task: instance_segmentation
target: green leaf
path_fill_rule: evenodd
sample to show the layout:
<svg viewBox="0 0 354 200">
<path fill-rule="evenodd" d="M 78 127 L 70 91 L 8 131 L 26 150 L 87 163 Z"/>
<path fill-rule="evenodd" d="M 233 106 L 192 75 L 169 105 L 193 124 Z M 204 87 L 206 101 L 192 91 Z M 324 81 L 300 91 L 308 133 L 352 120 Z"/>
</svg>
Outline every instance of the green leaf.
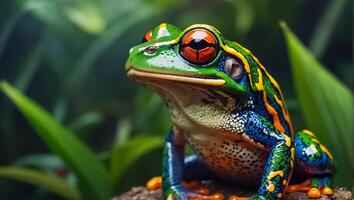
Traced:
<svg viewBox="0 0 354 200">
<path fill-rule="evenodd" d="M 70 185 L 64 180 L 60 178 L 53 175 L 46 174 L 38 170 L 34 170 L 20 167 L 0 167 L 0 177 L 8 178 L 11 179 L 23 182 L 30 184 L 35 185 L 48 190 L 66 199 L 70 199 L 75 200 L 81 199 L 79 191 L 74 187 Z"/>
<path fill-rule="evenodd" d="M 127 142 L 130 136 L 132 127 L 132 120 L 128 118 L 127 118 L 120 120 L 118 124 L 117 125 L 115 133 L 115 139 L 114 146 L 118 146 L 123 144 Z"/>
<path fill-rule="evenodd" d="M 231 3 L 235 10 L 234 15 L 235 21 L 234 23 L 235 31 L 238 33 L 244 34 L 248 32 L 251 28 L 254 23 L 255 19 L 255 10 L 249 5 L 249 1 L 245 0 L 226 0 L 226 1 Z"/>
<path fill-rule="evenodd" d="M 28 54 L 24 60 L 23 64 L 21 64 L 19 71 L 18 69 L 17 75 L 14 81 L 14 85 L 20 90 L 25 92 L 27 88 L 33 77 L 40 66 L 41 61 L 45 42 L 48 39 L 46 35 L 44 36 L 42 36 L 42 37 L 30 53 Z"/>
<path fill-rule="evenodd" d="M 19 20 L 23 15 L 25 13 L 23 9 L 19 9 L 19 10 L 15 12 L 6 20 L 2 26 L 3 27 L 0 31 L 0 61 L 1 59 L 3 54 L 7 43 L 15 26 Z"/>
<path fill-rule="evenodd" d="M 333 153 L 334 159 L 337 164 L 336 176 L 335 178 L 337 186 L 346 186 L 351 187 L 353 174 L 353 147 L 352 143 L 353 139 L 352 131 L 353 111 L 353 98 L 349 89 L 332 74 L 318 62 L 309 50 L 305 48 L 295 35 L 291 31 L 283 21 L 281 25 L 286 39 L 290 61 L 292 69 L 298 99 L 305 119 L 309 129 L 315 132 L 320 139 L 329 149 Z"/>
<path fill-rule="evenodd" d="M 103 32 L 105 30 L 106 26 L 106 22 L 97 6 L 98 5 L 96 5 L 89 1 L 78 1 L 76 7 L 70 6 L 66 7 L 64 10 L 65 15 L 66 15 L 71 22 L 75 24 L 83 30 L 90 33 L 95 34 L 99 34 Z"/>
<path fill-rule="evenodd" d="M 111 198 L 112 192 L 112 186 L 109 180 L 107 172 L 103 165 L 93 152 L 72 133 L 66 128 L 51 117 L 47 111 L 46 111 L 37 104 L 25 96 L 21 94 L 22 93 L 5 82 L 0 82 L 0 90 L 5 93 L 24 115 L 36 132 L 52 151 L 60 156 L 71 170 L 75 173 L 78 178 L 82 193 L 85 199 L 105 200 Z"/>
<path fill-rule="evenodd" d="M 310 40 L 309 48 L 313 53 L 316 57 L 320 58 L 322 56 L 326 49 L 330 40 L 331 36 L 335 30 L 336 27 L 340 16 L 342 14 L 346 4 L 350 2 L 346 0 L 337 0 L 335 1 L 330 1 L 327 6 L 322 15 L 316 27 Z"/>
<path fill-rule="evenodd" d="M 118 182 L 120 178 L 124 171 L 140 157 L 149 152 L 155 149 L 162 147 L 163 143 L 163 138 L 155 136 L 140 136 L 132 139 L 125 143 L 114 148 L 112 151 L 110 163 L 112 181 Z"/>
<path fill-rule="evenodd" d="M 104 118 L 104 117 L 101 113 L 95 112 L 90 112 L 81 116 L 70 124 L 70 128 L 75 131 L 76 131 L 92 126 L 97 125 L 103 122 Z"/>
<path fill-rule="evenodd" d="M 48 170 L 53 171 L 58 169 L 64 167 L 64 163 L 63 162 L 57 155 L 53 154 L 31 154 L 20 158 L 13 162 L 13 165 L 20 166 L 29 166 L 45 170 Z"/>
<path fill-rule="evenodd" d="M 148 17 L 153 13 L 153 9 L 147 6 L 143 9 L 140 8 L 140 11 L 135 13 L 134 12 L 124 17 L 114 24 L 111 25 L 107 30 L 94 40 L 84 52 L 82 56 L 78 60 L 75 66 L 73 71 L 69 77 L 67 83 L 67 88 L 71 89 L 72 91 L 78 88 L 79 85 L 83 83 L 88 76 L 89 72 L 91 72 L 93 67 L 94 67 L 94 63 L 99 56 L 118 38 L 126 31 L 130 28 Z"/>
</svg>

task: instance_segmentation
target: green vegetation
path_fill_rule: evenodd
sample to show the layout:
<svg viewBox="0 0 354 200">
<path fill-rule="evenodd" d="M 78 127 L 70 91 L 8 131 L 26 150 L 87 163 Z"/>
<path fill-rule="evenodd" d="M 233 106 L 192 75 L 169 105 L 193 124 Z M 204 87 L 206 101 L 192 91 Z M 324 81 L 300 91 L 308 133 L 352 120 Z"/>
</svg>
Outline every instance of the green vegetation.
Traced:
<svg viewBox="0 0 354 200">
<path fill-rule="evenodd" d="M 0 199 L 108 199 L 134 185 L 143 184 L 148 178 L 159 174 L 163 139 L 170 125 L 167 112 L 159 97 L 129 81 L 126 77 L 123 66 L 130 47 L 139 42 L 144 34 L 153 27 L 163 22 L 172 23 L 182 28 L 195 23 L 209 23 L 218 28 L 228 39 L 237 41 L 252 51 L 277 79 L 281 86 L 296 130 L 305 129 L 313 130 L 334 155 L 337 164 L 335 185 L 352 187 L 354 166 L 352 125 L 353 107 L 353 97 L 347 86 L 353 83 L 352 70 L 351 21 L 346 19 L 352 17 L 352 1 L 342 0 L 321 2 L 291 1 L 225 0 L 221 1 L 135 0 L 124 1 L 98 0 L 53 1 L 37 0 L 17 1 L 5 0 L 0 3 L 0 79 L 4 80 L 0 84 Z M 282 21 L 281 26 L 286 39 L 281 39 L 280 19 L 286 21 L 300 39 Z M 302 43 L 309 44 L 308 50 Z"/>
</svg>

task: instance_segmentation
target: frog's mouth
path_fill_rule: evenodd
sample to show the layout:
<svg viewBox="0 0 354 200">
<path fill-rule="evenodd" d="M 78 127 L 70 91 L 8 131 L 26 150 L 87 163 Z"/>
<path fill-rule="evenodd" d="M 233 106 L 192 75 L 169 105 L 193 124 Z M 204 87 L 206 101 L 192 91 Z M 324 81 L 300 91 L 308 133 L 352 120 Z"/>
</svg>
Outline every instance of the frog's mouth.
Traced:
<svg viewBox="0 0 354 200">
<path fill-rule="evenodd" d="M 141 78 L 145 78 L 159 80 L 166 80 L 179 82 L 193 84 L 201 85 L 216 86 L 222 86 L 225 84 L 225 80 L 221 79 L 217 79 L 201 77 L 189 75 L 168 74 L 167 74 L 163 72 L 145 71 L 131 67 L 127 70 L 127 74 L 129 78 L 139 79 Z"/>
</svg>

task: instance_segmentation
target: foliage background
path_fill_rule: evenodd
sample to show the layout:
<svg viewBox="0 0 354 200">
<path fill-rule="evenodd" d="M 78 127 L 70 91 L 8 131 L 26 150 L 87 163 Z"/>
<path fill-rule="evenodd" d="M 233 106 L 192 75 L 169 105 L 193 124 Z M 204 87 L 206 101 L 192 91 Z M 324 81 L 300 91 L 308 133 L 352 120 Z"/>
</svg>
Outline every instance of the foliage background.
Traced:
<svg viewBox="0 0 354 200">
<path fill-rule="evenodd" d="M 49 111 L 57 120 L 76 133 L 104 162 L 108 160 L 112 146 L 118 146 L 137 136 L 147 136 L 143 138 L 159 138 L 164 136 L 170 125 L 167 113 L 159 98 L 126 78 L 123 66 L 130 47 L 140 42 L 143 35 L 153 27 L 163 22 L 175 24 L 182 29 L 191 24 L 198 23 L 208 23 L 218 28 L 226 38 L 236 41 L 248 48 L 255 54 L 274 76 L 282 87 L 296 130 L 304 129 L 306 125 L 296 96 L 286 47 L 279 24 L 279 20 L 284 20 L 300 39 L 314 54 L 321 63 L 347 86 L 353 86 L 352 65 L 352 1 L 344 0 L 283 1 L 279 0 L 268 1 L 246 0 L 193 0 L 189 1 L 165 0 L 128 0 L 77 0 L 73 1 L 61 0 L 48 1 L 44 0 L 1 0 L 0 5 L 0 78 L 8 81 Z M 75 176 L 68 172 L 62 160 L 52 153 L 26 121 L 5 96 L 1 94 L 0 99 L 0 166 L 30 166 L 64 177 L 75 184 Z M 135 144 L 126 145 L 118 154 L 121 158 L 130 153 L 137 146 L 146 143 L 154 143 L 152 151 L 141 157 L 132 165 L 122 166 L 126 161 L 118 160 L 117 164 L 121 169 L 115 192 L 119 193 L 134 185 L 144 184 L 147 178 L 160 174 L 161 150 L 156 140 L 141 139 Z M 6 179 L 0 179 L 0 199 L 59 199 L 61 198 L 40 188 Z M 79 157 L 81 152 L 72 152 Z M 338 145 L 332 148 L 342 148 Z M 351 187 L 347 182 L 346 186 Z"/>
</svg>

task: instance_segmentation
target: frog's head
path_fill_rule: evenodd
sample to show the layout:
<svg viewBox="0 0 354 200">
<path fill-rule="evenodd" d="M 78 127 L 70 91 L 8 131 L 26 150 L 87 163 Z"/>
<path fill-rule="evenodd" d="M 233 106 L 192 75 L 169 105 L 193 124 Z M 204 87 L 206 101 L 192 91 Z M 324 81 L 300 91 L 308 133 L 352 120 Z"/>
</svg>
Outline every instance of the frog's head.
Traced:
<svg viewBox="0 0 354 200">
<path fill-rule="evenodd" d="M 126 68 L 128 76 L 144 84 L 152 80 L 159 82 L 166 81 L 172 81 L 200 86 L 207 87 L 213 87 L 226 93 L 238 100 L 245 99 L 254 86 L 250 80 L 253 72 L 257 77 L 257 64 L 253 59 L 249 51 L 238 44 L 224 39 L 220 32 L 215 28 L 209 25 L 201 24 L 192 25 L 181 32 L 177 27 L 164 23 L 150 31 L 143 37 L 143 43 L 136 46 L 130 49 L 129 57 L 126 63 Z M 256 71 L 252 70 L 253 64 Z M 253 78 L 258 80 L 258 77 Z"/>
</svg>

